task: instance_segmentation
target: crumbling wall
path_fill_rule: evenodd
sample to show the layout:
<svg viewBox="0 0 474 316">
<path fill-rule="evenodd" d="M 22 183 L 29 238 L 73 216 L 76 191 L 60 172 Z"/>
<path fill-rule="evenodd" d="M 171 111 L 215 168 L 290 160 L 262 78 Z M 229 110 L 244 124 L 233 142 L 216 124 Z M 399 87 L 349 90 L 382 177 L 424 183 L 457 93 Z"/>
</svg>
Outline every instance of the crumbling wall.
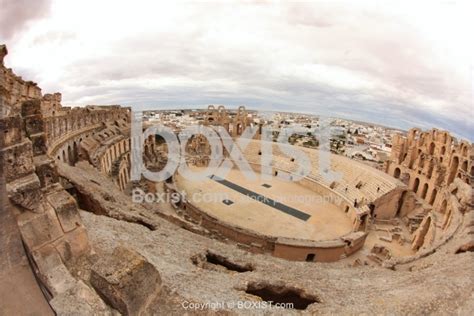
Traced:
<svg viewBox="0 0 474 316">
<path fill-rule="evenodd" d="M 474 177 L 472 144 L 465 141 L 458 141 L 447 132 L 434 129 L 423 132 L 418 129 L 411 129 L 406 137 L 398 135 L 393 139 L 391 158 L 386 167 L 386 172 L 406 183 L 409 191 L 404 194 L 399 209 L 398 215 L 412 221 L 407 217 L 413 217 L 423 218 L 413 236 L 413 249 L 425 249 L 437 244 L 436 240 L 442 240 L 452 231 L 447 227 L 454 225 L 452 219 L 458 215 L 462 216 L 464 210 L 472 208 L 472 189 L 471 184 Z M 412 212 L 419 212 L 411 216 Z M 435 213 L 428 212 L 433 209 Z"/>
<path fill-rule="evenodd" d="M 85 295 L 82 304 L 97 306 L 96 312 L 100 311 L 104 312 L 109 310 L 94 292 L 72 276 L 66 266 L 90 254 L 91 249 L 87 232 L 79 215 L 77 203 L 59 183 L 54 162 L 48 155 L 48 146 L 45 122 L 43 114 L 41 90 L 34 83 L 23 80 L 4 67 L 3 58 L 7 54 L 6 47 L 0 45 L 1 59 L 0 72 L 1 76 L 0 101 L 8 110 L 1 113 L 6 115 L 0 118 L 0 163 L 6 184 L 7 195 L 26 250 L 33 263 L 33 268 L 49 298 L 60 299 L 70 291 L 80 291 L 81 295 Z M 60 313 L 61 307 L 55 311 Z"/>
</svg>

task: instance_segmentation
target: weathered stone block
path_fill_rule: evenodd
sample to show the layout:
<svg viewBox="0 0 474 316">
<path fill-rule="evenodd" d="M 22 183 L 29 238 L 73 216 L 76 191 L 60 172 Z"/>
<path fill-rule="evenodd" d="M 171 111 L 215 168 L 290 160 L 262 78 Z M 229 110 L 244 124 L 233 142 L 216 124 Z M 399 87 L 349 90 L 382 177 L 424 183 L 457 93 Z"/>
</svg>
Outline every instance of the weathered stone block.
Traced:
<svg viewBox="0 0 474 316">
<path fill-rule="evenodd" d="M 33 258 L 37 265 L 39 272 L 39 276 L 53 296 L 57 295 L 64 292 L 73 287 L 76 281 L 67 269 L 61 259 L 56 249 L 50 243 L 32 252 Z"/>
<path fill-rule="evenodd" d="M 40 273 L 45 274 L 54 268 L 63 264 L 59 255 L 55 248 L 50 243 L 34 251 L 32 251 L 32 255 Z"/>
<path fill-rule="evenodd" d="M 160 275 L 154 266 L 147 261 L 144 257 L 132 250 L 120 246 L 114 249 L 112 256 L 100 258 L 92 268 L 91 275 L 91 284 L 105 301 L 125 315 L 138 315 L 142 314 L 153 300 L 159 295 L 161 288 L 161 280 Z"/>
<path fill-rule="evenodd" d="M 36 134 L 43 132 L 44 132 L 44 123 L 42 115 L 34 115 L 28 117 L 24 119 L 25 127 L 27 135 L 31 135 Z"/>
<path fill-rule="evenodd" d="M 37 134 L 31 135 L 28 137 L 32 140 L 33 154 L 34 156 L 47 154 L 46 137 L 44 133 L 39 133 Z"/>
<path fill-rule="evenodd" d="M 70 232 L 66 234 L 61 238 L 54 242 L 54 244 L 61 257 L 64 262 L 67 262 L 73 259 L 89 254 L 90 250 L 91 250 L 89 240 L 86 229 L 81 226 Z"/>
<path fill-rule="evenodd" d="M 18 116 L 14 116 L 12 117 L 8 117 L 0 118 L 0 132 L 1 134 L 0 139 L 0 148 L 5 148 L 10 146 L 21 142 L 21 118 Z"/>
<path fill-rule="evenodd" d="M 16 180 L 7 184 L 7 189 L 8 195 L 10 199 L 13 203 L 26 209 L 35 212 L 42 212 L 41 197 L 42 195 L 40 189 L 40 182 L 38 178 L 34 172 L 24 177 Z"/>
<path fill-rule="evenodd" d="M 69 232 L 80 226 L 81 220 L 78 213 L 76 201 L 64 190 L 60 191 L 49 195 L 48 194 L 47 199 L 51 205 L 55 210 L 59 220 L 62 228 L 64 232 Z"/>
<path fill-rule="evenodd" d="M 52 208 L 47 208 L 44 213 L 38 214 L 27 212 L 18 216 L 18 223 L 22 237 L 25 243 L 30 250 L 33 251 L 44 245 L 61 237 L 63 233 L 58 220 Z"/>
<path fill-rule="evenodd" d="M 31 100 L 23 102 L 21 108 L 22 117 L 24 117 L 41 114 L 41 101 L 38 99 L 34 100 Z"/>
<path fill-rule="evenodd" d="M 117 315 L 117 313 L 109 308 L 94 291 L 81 281 L 77 281 L 71 288 L 66 291 L 55 296 L 50 302 L 51 305 L 57 315 L 105 315 L 103 316 L 112 315 Z"/>
<path fill-rule="evenodd" d="M 34 170 L 32 152 L 32 145 L 29 140 L 25 140 L 25 141 L 19 144 L 8 147 L 0 150 L 0 165 L 2 165 L 4 169 L 4 175 L 7 183 L 25 176 L 32 173 Z"/>
<path fill-rule="evenodd" d="M 53 184 L 58 182 L 59 180 L 54 163 L 54 161 L 45 155 L 40 155 L 42 156 L 37 156 L 33 158 L 36 173 L 40 181 L 42 187 L 46 187 Z"/>
</svg>

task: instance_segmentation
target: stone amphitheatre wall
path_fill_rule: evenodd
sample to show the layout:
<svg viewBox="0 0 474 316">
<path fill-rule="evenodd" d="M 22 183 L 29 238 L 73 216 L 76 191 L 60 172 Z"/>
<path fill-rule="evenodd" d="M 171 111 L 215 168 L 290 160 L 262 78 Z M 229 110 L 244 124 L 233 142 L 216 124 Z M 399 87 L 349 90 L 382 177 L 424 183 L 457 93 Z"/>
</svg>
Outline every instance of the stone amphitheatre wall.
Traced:
<svg viewBox="0 0 474 316">
<path fill-rule="evenodd" d="M 393 147 L 390 161 L 386 164 L 386 172 L 402 181 L 419 197 L 438 210 L 440 210 L 446 207 L 446 202 L 445 190 L 457 177 L 467 184 L 471 184 L 474 176 L 474 167 L 472 163 L 473 158 L 472 145 L 465 141 L 458 142 L 447 132 L 434 129 L 426 132 L 422 132 L 418 129 L 411 129 L 406 137 L 399 135 L 395 136 L 393 142 Z"/>
<path fill-rule="evenodd" d="M 45 118 L 45 125 L 48 147 L 48 154 L 57 159 L 67 163 L 74 163 L 79 158 L 79 147 L 83 140 L 92 136 L 99 132 L 109 124 L 113 124 L 118 121 L 128 122 L 130 113 L 129 108 L 122 108 L 115 106 L 103 106 L 99 107 L 93 106 L 89 106 L 84 108 L 75 108 L 65 112 L 61 112 L 55 116 L 49 116 Z"/>
<path fill-rule="evenodd" d="M 60 104 L 61 94 L 42 95 L 41 90 L 35 83 L 24 80 L 5 67 L 3 61 L 7 53 L 6 46 L 0 45 L 0 167 L 0 176 L 6 184 L 6 202 L 8 209 L 16 219 L 18 229 L 31 265 L 39 281 L 39 285 L 52 305 L 70 295 L 75 295 L 80 302 L 94 308 L 96 312 L 104 313 L 108 308 L 95 292 L 71 274 L 67 267 L 92 254 L 87 231 L 82 222 L 76 200 L 67 192 L 59 182 L 56 164 L 64 162 L 73 164 L 78 160 L 80 144 L 86 138 L 91 136 L 107 122 L 119 119 L 126 119 L 129 109 L 116 107 L 90 107 L 78 109 L 63 108 Z M 72 303 L 78 301 L 68 300 Z"/>
<path fill-rule="evenodd" d="M 7 204 L 15 216 L 26 251 L 31 259 L 32 265 L 48 298 L 62 294 L 69 288 L 80 286 L 80 283 L 71 276 L 66 267 L 68 263 L 90 253 L 90 247 L 87 233 L 79 216 L 76 202 L 60 185 L 53 160 L 47 156 L 47 138 L 42 109 L 43 99 L 41 91 L 34 83 L 25 81 L 3 66 L 3 58 L 8 52 L 3 44 L 0 48 L 0 71 L 1 77 L 0 98 L 3 115 L 0 119 L 0 153 L 1 177 L 5 179 L 8 199 Z"/>
<path fill-rule="evenodd" d="M 451 238 L 454 233 L 462 223 L 462 217 L 472 209 L 472 183 L 474 175 L 472 144 L 465 141 L 458 141 L 447 132 L 434 129 L 424 132 L 416 128 L 410 130 L 406 136 L 398 135 L 394 136 L 391 157 L 386 164 L 386 172 L 394 177 L 399 179 L 407 185 L 408 189 L 403 195 L 399 208 L 399 215 L 412 229 L 413 233 L 412 248 L 422 253 L 431 251 Z"/>
</svg>

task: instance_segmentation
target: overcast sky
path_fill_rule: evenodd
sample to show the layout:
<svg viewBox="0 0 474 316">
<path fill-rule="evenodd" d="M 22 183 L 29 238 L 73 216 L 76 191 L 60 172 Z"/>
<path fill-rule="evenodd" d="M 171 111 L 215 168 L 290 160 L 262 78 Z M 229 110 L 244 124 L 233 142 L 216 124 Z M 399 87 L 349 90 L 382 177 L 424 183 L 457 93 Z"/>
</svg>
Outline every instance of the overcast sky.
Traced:
<svg viewBox="0 0 474 316">
<path fill-rule="evenodd" d="M 190 107 L 203 107 L 209 104 L 222 104 L 232 107 L 245 104 L 250 109 L 299 111 L 374 122 L 406 129 L 415 126 L 424 128 L 437 127 L 447 129 L 464 138 L 474 140 L 473 115 L 473 55 L 474 5 L 468 1 L 346 1 L 279 2 L 261 1 L 195 2 L 117 1 L 0 0 L 0 42 L 7 44 L 10 53 L 5 63 L 25 78 L 38 82 L 44 92 L 63 92 L 63 105 L 109 104 L 131 105 L 138 109 Z"/>
</svg>

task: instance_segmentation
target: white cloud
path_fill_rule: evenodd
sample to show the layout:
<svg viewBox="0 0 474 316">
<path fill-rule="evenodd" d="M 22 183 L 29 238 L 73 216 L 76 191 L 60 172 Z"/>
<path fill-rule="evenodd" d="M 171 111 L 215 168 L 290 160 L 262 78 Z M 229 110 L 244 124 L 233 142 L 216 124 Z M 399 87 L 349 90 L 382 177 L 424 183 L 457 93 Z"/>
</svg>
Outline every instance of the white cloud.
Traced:
<svg viewBox="0 0 474 316">
<path fill-rule="evenodd" d="M 79 2 L 53 1 L 47 18 L 33 20 L 24 31 L 7 42 L 11 53 L 6 63 L 40 83 L 47 91 L 58 90 L 63 92 L 65 101 L 73 104 L 105 102 L 164 106 L 164 101 L 201 105 L 211 100 L 217 103 L 247 102 L 255 108 L 273 105 L 293 109 L 345 113 L 370 120 L 384 119 L 404 127 L 415 122 L 424 126 L 428 124 L 454 129 L 459 134 L 470 137 L 473 106 L 471 93 L 473 44 L 468 32 L 474 28 L 470 15 L 473 6 L 467 1 L 435 2 L 379 2 L 367 1 L 267 2 L 261 1 L 201 2 L 101 1 L 84 0 Z M 415 110 L 417 117 L 407 116 Z"/>
</svg>

